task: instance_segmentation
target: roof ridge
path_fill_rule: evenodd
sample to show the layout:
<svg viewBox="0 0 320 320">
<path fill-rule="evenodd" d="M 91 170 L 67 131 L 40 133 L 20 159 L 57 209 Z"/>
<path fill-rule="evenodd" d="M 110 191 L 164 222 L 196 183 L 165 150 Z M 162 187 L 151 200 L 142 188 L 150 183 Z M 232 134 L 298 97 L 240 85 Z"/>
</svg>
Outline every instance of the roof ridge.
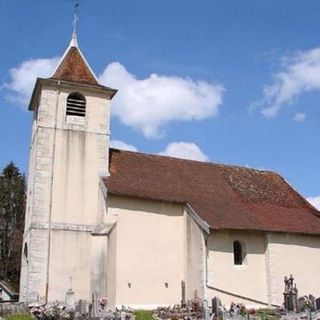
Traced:
<svg viewBox="0 0 320 320">
<path fill-rule="evenodd" d="M 146 156 L 158 158 L 167 158 L 168 160 L 179 161 L 184 162 L 201 164 L 207 166 L 217 166 L 221 167 L 230 168 L 241 169 L 251 171 L 255 171 L 259 173 L 267 173 L 279 175 L 281 177 L 278 173 L 272 170 L 262 170 L 254 168 L 250 168 L 243 166 L 237 165 L 227 164 L 212 162 L 207 162 L 198 160 L 194 160 L 169 156 L 143 152 L 139 151 L 133 151 L 121 149 L 113 148 L 108 148 L 111 150 L 128 153 L 144 155 Z"/>
<path fill-rule="evenodd" d="M 315 207 L 301 195 L 300 194 L 285 178 L 280 175 L 281 174 L 276 173 L 280 179 L 282 179 L 289 187 L 300 200 L 310 209 L 310 213 L 314 215 L 319 218 L 320 218 L 320 211 Z"/>
</svg>

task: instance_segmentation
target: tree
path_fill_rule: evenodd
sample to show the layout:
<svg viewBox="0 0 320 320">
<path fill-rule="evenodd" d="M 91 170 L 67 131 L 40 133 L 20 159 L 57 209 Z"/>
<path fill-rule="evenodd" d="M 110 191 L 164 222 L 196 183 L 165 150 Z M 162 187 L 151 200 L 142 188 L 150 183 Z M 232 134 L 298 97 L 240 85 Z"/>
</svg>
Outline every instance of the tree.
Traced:
<svg viewBox="0 0 320 320">
<path fill-rule="evenodd" d="M 3 170 L 0 176 L 0 279 L 9 281 L 18 285 L 20 274 L 20 265 L 23 235 L 24 225 L 26 190 L 25 176 L 20 171 L 11 161 Z"/>
</svg>

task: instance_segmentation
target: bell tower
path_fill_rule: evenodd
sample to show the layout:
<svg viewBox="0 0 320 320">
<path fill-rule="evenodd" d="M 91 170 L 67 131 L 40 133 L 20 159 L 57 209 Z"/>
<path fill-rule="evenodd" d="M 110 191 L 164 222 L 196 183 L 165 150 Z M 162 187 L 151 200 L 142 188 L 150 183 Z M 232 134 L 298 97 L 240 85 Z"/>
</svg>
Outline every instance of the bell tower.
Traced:
<svg viewBox="0 0 320 320">
<path fill-rule="evenodd" d="M 34 113 L 31 138 L 26 216 L 23 248 L 20 293 L 21 301 L 32 301 L 39 300 L 52 301 L 65 299 L 66 291 L 72 287 L 76 299 L 90 299 L 90 282 L 92 242 L 95 227 L 99 222 L 99 177 L 108 175 L 108 152 L 110 129 L 110 102 L 117 90 L 100 85 L 78 46 L 76 33 L 74 32 L 69 46 L 65 52 L 53 75 L 47 79 L 38 78 L 30 101 L 29 110 Z"/>
</svg>

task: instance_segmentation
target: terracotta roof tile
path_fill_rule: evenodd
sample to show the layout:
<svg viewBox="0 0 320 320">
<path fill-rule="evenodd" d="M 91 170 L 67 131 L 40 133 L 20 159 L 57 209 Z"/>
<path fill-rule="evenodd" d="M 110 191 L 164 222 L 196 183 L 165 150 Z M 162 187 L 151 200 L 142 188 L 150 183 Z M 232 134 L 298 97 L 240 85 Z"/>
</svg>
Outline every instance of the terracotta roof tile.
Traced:
<svg viewBox="0 0 320 320">
<path fill-rule="evenodd" d="M 320 213 L 301 196 L 276 173 L 267 171 L 260 171 L 246 168 L 193 161 L 112 149 L 110 149 L 110 177 L 104 179 L 108 192 L 113 194 L 157 200 L 184 203 L 189 203 L 199 216 L 209 224 L 212 229 L 227 229 L 256 230 L 313 234 L 320 234 Z"/>
<path fill-rule="evenodd" d="M 78 48 L 72 45 L 69 49 L 54 74 L 51 78 L 57 80 L 62 80 L 81 83 L 92 85 L 98 85 L 98 83 L 87 64 L 81 54 Z"/>
</svg>

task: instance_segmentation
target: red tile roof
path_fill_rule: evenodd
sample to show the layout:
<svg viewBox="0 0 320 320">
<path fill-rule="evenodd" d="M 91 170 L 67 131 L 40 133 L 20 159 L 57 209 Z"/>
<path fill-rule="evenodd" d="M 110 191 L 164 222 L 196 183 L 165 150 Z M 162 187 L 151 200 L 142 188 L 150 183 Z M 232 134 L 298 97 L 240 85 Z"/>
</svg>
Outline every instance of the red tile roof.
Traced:
<svg viewBox="0 0 320 320">
<path fill-rule="evenodd" d="M 109 194 L 181 203 L 189 203 L 199 216 L 208 223 L 211 228 L 215 230 L 227 229 L 232 230 L 253 230 L 313 234 L 320 234 L 320 213 L 301 196 L 278 174 L 268 171 L 261 171 L 240 167 L 200 162 L 112 149 L 110 149 L 110 177 L 103 178 Z"/>
<path fill-rule="evenodd" d="M 51 79 L 68 81 L 82 83 L 92 85 L 98 85 L 98 83 L 94 76 L 80 52 L 78 48 L 74 46 L 71 46 L 58 67 Z"/>
</svg>

